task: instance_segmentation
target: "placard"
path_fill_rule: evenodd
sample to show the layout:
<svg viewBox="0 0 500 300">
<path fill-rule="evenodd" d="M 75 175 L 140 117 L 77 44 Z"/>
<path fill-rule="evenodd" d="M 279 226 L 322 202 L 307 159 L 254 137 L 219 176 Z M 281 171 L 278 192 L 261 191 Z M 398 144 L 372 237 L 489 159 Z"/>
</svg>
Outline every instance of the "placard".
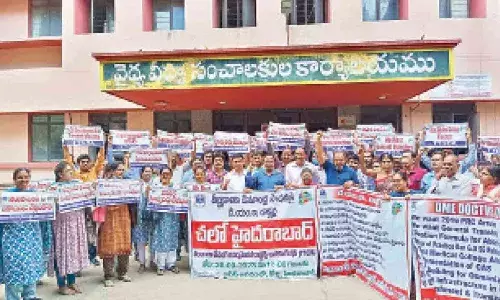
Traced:
<svg viewBox="0 0 500 300">
<path fill-rule="evenodd" d="M 62 183 L 56 184 L 50 187 L 55 191 L 57 196 L 58 212 L 63 213 L 83 209 L 83 208 L 95 206 L 95 200 L 96 196 L 94 187 L 92 182 L 70 182 L 68 183 Z"/>
<path fill-rule="evenodd" d="M 417 299 L 500 299 L 500 239 L 499 235 L 500 221 L 500 204 L 472 199 L 458 201 L 450 200 L 428 199 L 426 200 L 413 200 L 411 204 L 411 219 L 410 228 L 414 247 L 416 251 L 416 275 Z"/>
<path fill-rule="evenodd" d="M 153 211 L 157 212 L 178 213 L 187 213 L 189 206 L 189 193 L 187 189 L 177 189 L 165 187 L 157 186 L 152 188 L 150 192 L 147 205 L 147 209 Z"/>
<path fill-rule="evenodd" d="M 383 135 L 391 135 L 395 133 L 394 125 L 390 124 L 371 124 L 369 125 L 363 124 L 356 126 L 356 132 L 358 140 L 362 143 L 368 146 L 372 145 L 374 141 L 378 136 Z"/>
<path fill-rule="evenodd" d="M 468 127 L 468 123 L 441 123 L 439 124 L 429 124 L 425 126 L 425 133 L 424 138 L 422 142 L 422 146 L 428 148 L 467 148 L 468 144 L 466 135 Z"/>
<path fill-rule="evenodd" d="M 164 131 L 158 130 L 157 133 L 157 142 L 158 140 L 157 147 L 159 149 L 163 149 L 179 153 L 187 153 L 190 155 L 193 150 L 194 152 L 194 137 L 192 133 L 169 133 Z"/>
<path fill-rule="evenodd" d="M 213 136 L 202 133 L 194 133 L 194 135 L 196 146 L 196 154 L 198 157 L 203 155 L 205 151 L 213 151 L 213 145 L 214 143 Z"/>
<path fill-rule="evenodd" d="M 166 150 L 160 149 L 139 149 L 135 148 L 137 149 L 132 149 L 130 156 L 130 166 L 133 167 L 147 167 L 145 166 L 156 168 L 161 168 L 168 165 L 168 160 Z"/>
<path fill-rule="evenodd" d="M 139 202 L 142 196 L 142 184 L 139 180 L 125 179 L 99 179 L 97 183 L 96 200 L 96 206 L 100 207 L 117 205 L 126 204 L 135 204 Z"/>
<path fill-rule="evenodd" d="M 234 154 L 242 154 L 250 152 L 250 136 L 246 133 L 237 133 L 229 132 L 217 131 L 214 133 L 213 144 L 213 151 L 223 151 Z"/>
<path fill-rule="evenodd" d="M 116 150 L 128 151 L 133 148 L 147 148 L 151 147 L 151 140 L 149 131 L 136 131 L 114 130 L 110 130 L 110 134 L 112 137 L 112 148 Z"/>
<path fill-rule="evenodd" d="M 384 201 L 381 194 L 355 189 L 346 190 L 341 187 L 318 187 L 317 192 L 320 251 L 321 263 L 321 276 L 355 275 L 380 293 L 388 299 L 409 299 L 410 288 L 409 284 L 410 276 L 408 237 L 406 226 L 408 220 L 406 201 L 394 199 L 390 201 Z"/>
<path fill-rule="evenodd" d="M 354 131 L 350 130 L 328 130 L 323 132 L 322 141 L 321 139 L 324 151 L 331 152 L 339 151 L 350 152 L 354 152 L 355 150 L 354 135 Z M 311 134 L 311 145 L 315 145 L 313 146 L 316 147 L 317 133 L 313 133 L 315 134 Z"/>
<path fill-rule="evenodd" d="M 49 191 L 49 188 L 54 184 L 54 180 L 52 179 L 45 179 L 41 180 L 35 181 L 30 181 L 30 183 L 28 187 L 28 191 L 29 190 L 40 192 L 44 192 Z"/>
<path fill-rule="evenodd" d="M 275 150 L 281 151 L 287 148 L 294 149 L 300 148 L 304 148 L 306 140 L 307 134 L 306 124 L 282 124 L 278 123 L 270 122 L 267 131 L 267 140 L 273 144 Z"/>
<path fill-rule="evenodd" d="M 275 192 L 255 192 L 250 194 L 236 193 L 192 193 L 190 214 L 191 222 L 190 236 L 191 272 L 193 277 L 209 277 L 235 279 L 282 279 L 317 278 L 317 241 L 315 219 L 314 189 L 303 190 L 290 190 Z"/>
<path fill-rule="evenodd" d="M 29 192 L 1 192 L 0 195 L 1 204 L 0 209 L 0 223 L 12 223 L 32 221 L 47 221 L 55 219 L 55 195 L 49 193 Z"/>
<path fill-rule="evenodd" d="M 63 130 L 62 144 L 68 146 L 86 146 L 103 147 L 105 143 L 104 132 L 100 126 L 93 126 L 71 125 L 65 125 L 64 132 Z"/>
<path fill-rule="evenodd" d="M 401 157 L 405 151 L 409 151 L 414 152 L 416 140 L 414 136 L 410 135 L 398 134 L 392 135 L 382 135 L 378 136 L 374 141 L 375 153 L 374 151 L 375 156 L 379 156 L 385 153 L 391 154 L 394 157 Z"/>
<path fill-rule="evenodd" d="M 478 139 L 478 143 L 479 151 L 486 160 L 491 161 L 491 155 L 500 155 L 500 136 L 479 136 Z"/>
</svg>

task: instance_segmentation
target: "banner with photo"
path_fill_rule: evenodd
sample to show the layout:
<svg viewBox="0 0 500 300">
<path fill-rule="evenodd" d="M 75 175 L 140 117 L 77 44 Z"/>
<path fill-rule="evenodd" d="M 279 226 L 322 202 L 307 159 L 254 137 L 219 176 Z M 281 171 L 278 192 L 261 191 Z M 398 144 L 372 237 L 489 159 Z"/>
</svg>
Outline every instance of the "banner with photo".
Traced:
<svg viewBox="0 0 500 300">
<path fill-rule="evenodd" d="M 317 278 L 317 238 L 316 231 L 314 189 L 303 190 L 289 190 L 274 192 L 255 192 L 250 194 L 236 193 L 224 193 L 196 192 L 191 193 L 190 214 L 190 236 L 191 273 L 193 277 L 205 277 L 235 279 L 284 279 Z"/>
<path fill-rule="evenodd" d="M 34 221 L 47 221 L 55 219 L 55 195 L 50 193 L 28 192 L 0 192 L 0 223 L 12 223 Z"/>
<path fill-rule="evenodd" d="M 86 146 L 103 147 L 105 143 L 104 132 L 100 126 L 93 126 L 71 125 L 65 125 L 64 132 L 63 130 L 62 144 L 68 146 Z"/>
</svg>

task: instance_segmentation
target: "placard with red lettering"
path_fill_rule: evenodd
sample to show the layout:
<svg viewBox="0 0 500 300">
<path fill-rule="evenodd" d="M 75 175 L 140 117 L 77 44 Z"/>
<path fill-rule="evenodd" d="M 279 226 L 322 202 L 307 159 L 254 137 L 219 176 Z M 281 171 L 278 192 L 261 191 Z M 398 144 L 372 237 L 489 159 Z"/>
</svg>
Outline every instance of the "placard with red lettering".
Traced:
<svg viewBox="0 0 500 300">
<path fill-rule="evenodd" d="M 422 142 L 422 146 L 428 148 L 465 148 L 468 146 L 466 134 L 467 133 L 468 125 L 467 123 L 461 123 L 457 124 L 451 123 L 441 123 L 439 124 L 430 124 L 426 125 L 424 132 L 424 138 Z"/>
<path fill-rule="evenodd" d="M 157 186 L 152 188 L 150 192 L 147 204 L 147 209 L 151 211 L 159 212 L 178 213 L 187 213 L 189 205 L 189 193 L 187 189 L 177 189 L 166 187 Z"/>
<path fill-rule="evenodd" d="M 323 132 L 322 143 L 324 150 L 330 152 L 338 151 L 351 152 L 355 151 L 354 134 L 355 132 L 352 130 L 328 130 Z M 315 146 L 317 139 L 317 133 L 313 133 L 315 134 L 311 134 L 311 145 Z"/>
<path fill-rule="evenodd" d="M 151 139 L 149 131 L 136 131 L 114 130 L 110 130 L 110 134 L 112 137 L 112 148 L 116 150 L 128 151 L 133 148 L 149 148 L 151 145 Z"/>
<path fill-rule="evenodd" d="M 119 205 L 124 204 L 135 204 L 139 202 L 142 196 L 142 185 L 141 181 L 137 180 L 127 179 L 99 179 L 97 183 L 96 200 L 96 206 L 100 207 L 107 206 Z"/>
<path fill-rule="evenodd" d="M 133 167 L 147 167 L 145 166 L 156 168 L 161 168 L 168 165 L 167 151 L 163 149 L 143 149 L 137 148 L 131 150 L 130 159 L 130 166 Z"/>
<path fill-rule="evenodd" d="M 486 201 L 480 201 L 475 199 L 465 200 L 453 200 L 428 199 L 424 200 L 412 200 L 411 207 L 411 218 L 410 227 L 413 246 L 416 252 L 414 265 L 416 270 L 417 299 L 441 299 L 445 300 L 466 299 L 500 299 L 500 204 Z"/>
<path fill-rule="evenodd" d="M 235 154 L 237 153 L 242 154 L 250 152 L 250 136 L 246 133 L 238 133 L 217 131 L 214 134 L 214 138 L 213 151 L 224 151 Z"/>
<path fill-rule="evenodd" d="M 410 135 L 400 134 L 395 134 L 391 135 L 381 135 L 376 138 L 374 142 L 375 152 L 375 156 L 379 156 L 385 153 L 391 154 L 394 157 L 401 157 L 405 151 L 409 151 L 414 152 L 416 140 L 414 136 Z"/>
<path fill-rule="evenodd" d="M 280 279 L 317 278 L 317 240 L 315 216 L 315 196 L 313 188 L 302 190 L 287 190 L 274 192 L 234 193 L 225 193 L 195 192 L 191 193 L 190 213 L 191 273 L 193 277 L 206 277 L 236 279 Z"/>
<path fill-rule="evenodd" d="M 63 213 L 82 209 L 86 207 L 91 207 L 95 206 L 95 197 L 96 199 L 95 189 L 92 182 L 82 182 L 74 181 L 76 182 L 62 183 L 57 183 L 49 188 L 56 193 L 57 197 L 57 208 L 59 212 Z"/>
<path fill-rule="evenodd" d="M 49 193 L 29 192 L 1 192 L 0 195 L 1 204 L 0 209 L 0 223 L 12 223 L 32 221 L 47 221 L 55 219 L 55 195 Z"/>
<path fill-rule="evenodd" d="M 321 276 L 355 275 L 388 299 L 409 299 L 410 287 L 410 259 L 408 239 L 408 233 L 406 229 L 408 217 L 406 201 L 399 199 L 384 201 L 381 194 L 355 189 L 346 190 L 341 187 L 324 187 L 317 188 L 320 264 Z"/>
<path fill-rule="evenodd" d="M 202 133 L 194 133 L 194 137 L 196 145 L 196 154 L 197 156 L 201 156 L 207 151 L 213 151 L 214 140 L 212 135 L 210 135 Z"/>
<path fill-rule="evenodd" d="M 357 137 L 359 141 L 367 146 L 370 146 L 378 136 L 383 135 L 391 135 L 395 133 L 394 125 L 390 124 L 361 124 L 356 126 L 356 131 Z"/>
<path fill-rule="evenodd" d="M 179 153 L 183 153 L 191 154 L 192 151 L 194 151 L 194 137 L 192 133 L 169 133 L 164 131 L 158 130 L 157 133 L 157 149 L 164 149 L 175 152 Z"/>
<path fill-rule="evenodd" d="M 104 147 L 104 132 L 100 126 L 93 126 L 71 125 L 66 125 L 63 132 L 62 144 L 68 146 L 85 146 Z"/>
<path fill-rule="evenodd" d="M 486 160 L 491 161 L 491 156 L 494 155 L 500 156 L 500 136 L 479 136 L 478 139 L 478 143 L 479 149 L 478 149 L 482 155 Z"/>
<path fill-rule="evenodd" d="M 275 150 L 281 151 L 287 148 L 293 149 L 300 148 L 304 148 L 308 134 L 305 123 L 297 124 L 285 124 L 270 122 L 267 128 L 267 140 L 272 143 Z"/>
</svg>

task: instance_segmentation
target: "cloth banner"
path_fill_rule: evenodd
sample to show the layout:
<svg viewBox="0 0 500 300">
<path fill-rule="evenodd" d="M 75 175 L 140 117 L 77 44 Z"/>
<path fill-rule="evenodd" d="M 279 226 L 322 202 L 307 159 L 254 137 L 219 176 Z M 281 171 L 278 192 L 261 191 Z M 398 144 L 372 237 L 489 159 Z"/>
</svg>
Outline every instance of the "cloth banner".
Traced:
<svg viewBox="0 0 500 300">
<path fill-rule="evenodd" d="M 1 202 L 0 211 L 0 223 L 11 223 L 33 221 L 46 221 L 55 219 L 55 195 L 49 193 L 29 192 L 1 192 L 0 195 Z"/>
<path fill-rule="evenodd" d="M 322 276 L 355 275 L 380 293 L 388 299 L 409 299 L 410 287 L 410 277 L 408 235 L 406 228 L 408 218 L 406 201 L 394 199 L 387 201 L 382 200 L 382 195 L 366 191 L 353 189 L 345 190 L 341 187 L 325 187 L 317 188 L 318 221 L 319 227 L 319 248 L 321 261 L 320 268 Z"/>
<path fill-rule="evenodd" d="M 417 299 L 441 299 L 445 300 L 466 299 L 483 299 L 496 300 L 500 299 L 500 239 L 499 235 L 500 221 L 500 204 L 478 200 L 460 201 L 436 199 L 412 200 L 411 207 L 411 220 L 410 227 L 415 256 Z"/>
<path fill-rule="evenodd" d="M 147 205 L 147 209 L 153 211 L 159 212 L 180 213 L 187 213 L 189 205 L 189 193 L 187 189 L 181 189 L 167 188 L 158 186 L 153 188 L 150 192 Z"/>
<path fill-rule="evenodd" d="M 229 132 L 215 131 L 213 138 L 213 151 L 225 151 L 229 153 L 235 154 L 237 153 L 242 154 L 250 152 L 250 136 L 246 133 L 235 133 Z"/>
<path fill-rule="evenodd" d="M 139 180 L 123 179 L 99 179 L 97 183 L 96 200 L 96 207 L 110 206 L 124 204 L 135 204 L 139 202 L 141 198 L 142 194 L 142 184 Z"/>
<path fill-rule="evenodd" d="M 414 136 L 410 135 L 398 134 L 393 135 L 382 135 L 378 136 L 374 141 L 375 153 L 374 151 L 375 156 L 379 156 L 385 153 L 391 154 L 394 157 L 402 157 L 404 151 L 410 151 L 415 152 L 415 146 L 416 140 Z"/>
<path fill-rule="evenodd" d="M 280 151 L 284 150 L 288 147 L 293 150 L 297 148 L 304 148 L 305 146 L 307 133 L 306 124 L 283 124 L 270 122 L 267 128 L 267 140 L 272 144 L 275 150 Z"/>
<path fill-rule="evenodd" d="M 105 143 L 104 133 L 101 127 L 97 126 L 66 125 L 63 132 L 62 143 L 63 145 L 72 146 L 86 146 L 103 147 Z"/>
<path fill-rule="evenodd" d="M 500 136 L 479 136 L 478 139 L 479 150 L 482 155 L 486 160 L 491 161 L 491 155 L 500 155 Z"/>
<path fill-rule="evenodd" d="M 127 151 L 133 148 L 147 148 L 151 147 L 150 135 L 149 131 L 136 131 L 114 130 L 109 130 L 112 137 L 112 149 L 117 150 Z"/>
<path fill-rule="evenodd" d="M 315 218 L 314 189 L 303 189 L 272 192 L 256 192 L 248 194 L 238 193 L 191 193 L 190 211 L 191 231 L 190 241 L 191 273 L 193 277 L 209 277 L 235 279 L 292 279 L 317 277 L 317 240 Z"/>
<path fill-rule="evenodd" d="M 158 140 L 157 149 L 165 149 L 170 151 L 175 152 L 182 156 L 190 156 L 195 146 L 193 134 L 189 133 L 169 133 L 164 131 L 158 130 L 157 133 L 157 142 Z"/>
<path fill-rule="evenodd" d="M 130 167 L 143 167 L 147 166 L 155 168 L 160 168 L 168 165 L 168 160 L 166 150 L 162 149 L 141 149 L 135 148 L 137 149 L 132 149 L 130 156 Z"/>
<path fill-rule="evenodd" d="M 358 140 L 366 146 L 371 146 L 376 138 L 381 135 L 393 135 L 395 132 L 394 126 L 391 124 L 373 124 L 369 125 L 361 124 L 356 126 L 356 132 Z"/>
<path fill-rule="evenodd" d="M 95 206 L 95 200 L 96 196 L 94 187 L 92 182 L 79 182 L 75 181 L 75 182 L 56 184 L 50 187 L 50 190 L 56 193 L 57 197 L 58 211 L 61 213 L 78 210 L 87 207 L 91 207 Z"/>
<path fill-rule="evenodd" d="M 467 148 L 467 141 L 466 134 L 468 127 L 468 123 L 441 123 L 439 124 L 429 124 L 425 126 L 424 130 L 425 134 L 422 142 L 422 146 L 428 148 Z"/>
<path fill-rule="evenodd" d="M 354 131 L 350 130 L 328 130 L 323 132 L 322 143 L 324 150 L 328 152 L 342 151 L 349 152 L 354 152 L 355 150 L 354 135 Z M 311 134 L 311 145 L 315 146 L 317 139 L 317 133 L 313 133 L 315 134 Z"/>
</svg>

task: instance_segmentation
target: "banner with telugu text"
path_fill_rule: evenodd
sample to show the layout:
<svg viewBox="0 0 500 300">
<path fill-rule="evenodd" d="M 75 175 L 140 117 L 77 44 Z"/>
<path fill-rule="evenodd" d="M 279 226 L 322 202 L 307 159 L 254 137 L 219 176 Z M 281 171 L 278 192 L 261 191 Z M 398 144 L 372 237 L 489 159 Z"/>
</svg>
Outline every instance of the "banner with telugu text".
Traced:
<svg viewBox="0 0 500 300">
<path fill-rule="evenodd" d="M 0 192 L 0 223 L 12 223 L 32 221 L 46 221 L 55 219 L 55 195 L 49 193 L 31 192 Z"/>
<path fill-rule="evenodd" d="M 382 200 L 382 195 L 362 190 L 346 190 L 341 187 L 318 187 L 317 192 L 320 263 L 321 276 L 355 275 L 388 299 L 409 299 L 410 285 L 410 258 L 406 226 L 408 217 L 406 201 L 394 199 L 387 201 Z"/>
<path fill-rule="evenodd" d="M 248 194 L 236 193 L 210 193 L 204 192 L 191 194 L 190 235 L 191 275 L 196 278 L 203 277 L 238 279 L 301 279 L 317 277 L 317 244 L 314 189 L 304 189 L 302 190 L 289 190 L 274 192 L 256 192 Z"/>
<path fill-rule="evenodd" d="M 137 180 L 127 179 L 100 179 L 97 181 L 96 198 L 96 206 L 100 207 L 107 206 L 119 205 L 124 204 L 135 204 L 139 202 L 142 196 L 142 185 L 141 181 Z"/>
<path fill-rule="evenodd" d="M 417 299 L 437 299 L 448 300 L 477 299 L 500 300 L 500 204 L 477 200 L 461 201 L 434 199 L 413 200 L 411 204 L 411 218 L 410 227 L 416 260 L 415 265 L 416 275 Z"/>
</svg>

